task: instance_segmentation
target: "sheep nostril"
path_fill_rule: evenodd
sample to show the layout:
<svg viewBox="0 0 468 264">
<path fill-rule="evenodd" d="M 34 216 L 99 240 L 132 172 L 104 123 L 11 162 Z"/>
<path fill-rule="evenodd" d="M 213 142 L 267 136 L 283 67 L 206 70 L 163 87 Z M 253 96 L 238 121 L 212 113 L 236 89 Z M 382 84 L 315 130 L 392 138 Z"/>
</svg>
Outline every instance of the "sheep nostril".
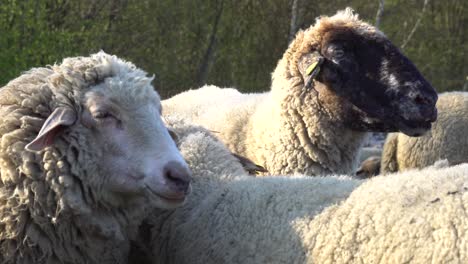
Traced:
<svg viewBox="0 0 468 264">
<path fill-rule="evenodd" d="M 434 98 L 432 95 L 423 93 L 418 93 L 416 94 L 410 95 L 410 97 L 414 103 L 420 106 L 431 106 L 435 105 L 437 98 Z"/>
<path fill-rule="evenodd" d="M 169 162 L 164 168 L 164 176 L 172 186 L 173 187 L 178 191 L 187 193 L 189 189 L 191 178 L 191 174 L 189 170 L 184 166 L 181 164 L 177 162 Z"/>
<path fill-rule="evenodd" d="M 416 104 L 421 105 L 426 105 L 430 104 L 430 100 L 429 100 L 421 95 L 415 95 L 417 96 L 413 99 Z"/>
</svg>

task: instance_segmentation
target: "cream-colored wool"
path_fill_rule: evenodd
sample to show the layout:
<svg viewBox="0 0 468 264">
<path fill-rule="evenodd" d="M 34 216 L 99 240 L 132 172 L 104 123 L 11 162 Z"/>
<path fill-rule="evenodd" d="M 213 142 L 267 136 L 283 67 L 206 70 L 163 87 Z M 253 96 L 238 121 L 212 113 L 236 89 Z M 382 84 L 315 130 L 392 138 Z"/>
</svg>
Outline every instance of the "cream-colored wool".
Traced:
<svg viewBox="0 0 468 264">
<path fill-rule="evenodd" d="M 108 192 L 106 185 L 114 175 L 104 175 L 100 164 L 106 155 L 105 148 L 99 148 L 103 143 L 95 138 L 96 132 L 85 127 L 83 119 L 78 120 L 55 137 L 55 142 L 39 152 L 26 151 L 24 147 L 34 139 L 53 110 L 65 105 L 78 113 L 84 111 L 84 94 L 89 90 L 105 92 L 104 96 L 111 96 L 113 103 L 126 110 L 128 115 L 134 113 L 135 106 L 154 107 L 156 114 L 159 103 L 159 97 L 150 83 L 152 79 L 132 64 L 101 52 L 88 57 L 67 58 L 63 63 L 46 68 L 32 69 L 9 83 L 0 90 L 0 236 L 0 263 L 30 264 L 77 263 L 126 263 L 131 239 L 135 237 L 137 229 L 149 209 L 154 207 L 153 200 L 144 193 L 135 193 L 126 197 Z M 168 144 L 178 153 L 165 127 L 159 132 L 157 140 L 167 139 Z M 144 121 L 145 113 L 137 117 Z M 145 123 L 150 129 L 154 128 L 151 124 Z M 151 147 L 154 142 L 145 142 Z M 157 121 L 158 116 L 150 117 Z"/>
<path fill-rule="evenodd" d="M 304 246 L 303 250 L 307 252 L 307 263 L 468 263 L 468 165 L 461 165 L 440 170 L 429 168 L 422 171 L 410 171 L 388 176 L 380 176 L 369 180 L 356 189 L 345 202 L 328 208 L 313 219 L 311 217 L 299 219 L 293 224 Z"/>
<path fill-rule="evenodd" d="M 382 173 L 387 173 L 406 170 L 414 168 L 421 168 L 429 166 L 438 160 L 446 158 L 451 165 L 468 162 L 468 139 L 467 135 L 468 117 L 468 93 L 464 92 L 447 92 L 439 95 L 439 99 L 437 103 L 438 117 L 431 130 L 421 137 L 409 137 L 400 133 L 393 133 L 388 135 L 383 151 L 381 167 Z"/>
<path fill-rule="evenodd" d="M 366 181 L 344 177 L 270 177 L 256 178 L 239 176 L 235 177 L 235 173 L 242 173 L 223 145 L 205 131 L 181 136 L 180 148 L 192 169 L 194 178 L 193 193 L 186 206 L 172 211 L 159 211 L 151 218 L 153 263 L 202 264 L 217 263 L 437 263 L 463 263 L 468 261 L 468 176 L 468 165 L 440 169 L 436 167 L 386 176 L 379 176 Z M 221 166 L 217 166 L 218 162 L 224 162 Z M 228 160 L 235 163 L 226 164 Z"/>
</svg>

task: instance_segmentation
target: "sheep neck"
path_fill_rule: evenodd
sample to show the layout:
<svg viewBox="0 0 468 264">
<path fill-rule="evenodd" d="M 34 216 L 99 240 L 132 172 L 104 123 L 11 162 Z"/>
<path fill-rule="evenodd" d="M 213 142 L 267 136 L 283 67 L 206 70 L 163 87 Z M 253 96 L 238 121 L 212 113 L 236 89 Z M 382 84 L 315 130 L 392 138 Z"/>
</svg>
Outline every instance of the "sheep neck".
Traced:
<svg viewBox="0 0 468 264">
<path fill-rule="evenodd" d="M 250 123 L 252 130 L 257 130 L 253 135 L 268 134 L 262 137 L 271 139 L 266 143 L 262 142 L 250 142 L 246 144 L 257 144 L 257 148 L 262 151 L 255 153 L 247 153 L 247 156 L 255 156 L 255 160 L 261 164 L 264 164 L 271 173 L 281 173 L 285 174 L 296 173 L 301 173 L 309 175 L 317 175 L 334 173 L 343 174 L 353 173 L 357 165 L 357 160 L 360 149 L 366 138 L 367 133 L 354 131 L 344 126 L 343 121 L 336 117 L 333 112 L 322 105 L 316 91 L 305 91 L 301 77 L 281 76 L 282 78 L 274 78 L 271 93 L 266 96 L 264 105 L 259 105 Z M 269 121 L 271 125 L 255 125 L 263 122 L 258 119 Z M 266 156 L 271 160 L 265 160 Z"/>
<path fill-rule="evenodd" d="M 42 256 L 45 263 L 125 263 L 129 249 L 129 237 L 136 235 L 139 219 L 143 219 L 144 209 L 138 210 L 112 210 L 113 206 L 102 204 L 97 198 L 77 203 L 82 196 L 74 191 L 81 189 L 77 185 L 65 187 L 56 181 L 56 177 L 46 177 L 33 180 L 24 176 L 17 178 L 17 185 L 27 188 L 18 195 L 13 195 L 15 189 L 8 189 L 1 198 L 18 206 L 17 210 L 11 210 L 7 216 L 16 220 L 6 222 L 7 229 L 19 231 L 18 239 L 8 239 L 2 235 L 2 246 L 12 246 L 22 242 L 31 246 L 21 247 L 14 254 L 3 259 L 8 263 L 35 263 L 37 256 Z M 59 153 L 51 149 L 43 156 L 52 157 L 60 157 Z M 47 205 L 35 202 L 33 208 L 28 201 L 45 201 L 47 197 L 56 197 L 52 200 L 47 200 Z M 135 200 L 135 204 L 128 204 L 128 208 L 136 208 L 138 204 Z M 60 162 L 56 159 L 54 163 Z M 65 163 L 64 159 L 59 160 Z"/>
</svg>

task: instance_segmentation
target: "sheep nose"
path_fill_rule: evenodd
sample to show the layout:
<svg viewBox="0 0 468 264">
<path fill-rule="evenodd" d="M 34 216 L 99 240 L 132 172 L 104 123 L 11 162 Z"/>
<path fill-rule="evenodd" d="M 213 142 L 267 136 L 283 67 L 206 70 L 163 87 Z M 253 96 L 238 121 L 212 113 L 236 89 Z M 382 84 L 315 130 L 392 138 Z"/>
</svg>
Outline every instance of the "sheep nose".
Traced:
<svg viewBox="0 0 468 264">
<path fill-rule="evenodd" d="M 163 173 L 164 176 L 171 188 L 177 190 L 175 191 L 181 192 L 188 193 L 189 188 L 191 179 L 191 173 L 189 169 L 185 166 L 180 163 L 175 161 L 171 161 L 164 166 Z"/>
<path fill-rule="evenodd" d="M 437 118 L 437 110 L 435 106 L 437 99 L 437 95 L 428 94 L 426 95 L 423 93 L 418 93 L 410 95 L 411 100 L 418 106 L 420 107 L 422 111 L 422 115 L 424 116 L 424 121 L 429 122 L 434 122 Z"/>
<path fill-rule="evenodd" d="M 427 96 L 418 93 L 411 96 L 411 99 L 418 105 L 426 105 L 431 106 L 434 104 L 434 100 L 431 96 Z"/>
</svg>

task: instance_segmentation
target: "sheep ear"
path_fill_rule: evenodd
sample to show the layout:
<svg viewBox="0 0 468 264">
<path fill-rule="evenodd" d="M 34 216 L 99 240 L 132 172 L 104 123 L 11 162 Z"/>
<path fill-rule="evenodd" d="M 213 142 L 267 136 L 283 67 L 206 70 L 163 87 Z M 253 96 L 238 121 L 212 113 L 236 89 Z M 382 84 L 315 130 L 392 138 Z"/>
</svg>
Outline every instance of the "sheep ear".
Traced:
<svg viewBox="0 0 468 264">
<path fill-rule="evenodd" d="M 74 124 L 77 118 L 75 111 L 68 107 L 57 107 L 54 111 L 47 119 L 44 123 L 39 133 L 35 139 L 28 144 L 25 148 L 30 151 L 39 151 L 46 147 L 51 145 L 54 141 L 57 135 L 66 127 L 70 126 Z"/>
<path fill-rule="evenodd" d="M 324 57 L 317 52 L 316 51 L 309 54 L 303 56 L 300 60 L 299 65 L 300 63 L 299 68 L 303 76 L 305 89 L 306 88 L 307 89 L 311 88 L 313 80 L 315 79 L 320 72 L 321 68 L 322 65 L 324 61 Z"/>
<path fill-rule="evenodd" d="M 172 129 L 171 128 L 167 128 L 169 133 L 169 134 L 173 140 L 176 144 L 177 145 L 179 141 L 179 137 L 177 133 Z"/>
</svg>

